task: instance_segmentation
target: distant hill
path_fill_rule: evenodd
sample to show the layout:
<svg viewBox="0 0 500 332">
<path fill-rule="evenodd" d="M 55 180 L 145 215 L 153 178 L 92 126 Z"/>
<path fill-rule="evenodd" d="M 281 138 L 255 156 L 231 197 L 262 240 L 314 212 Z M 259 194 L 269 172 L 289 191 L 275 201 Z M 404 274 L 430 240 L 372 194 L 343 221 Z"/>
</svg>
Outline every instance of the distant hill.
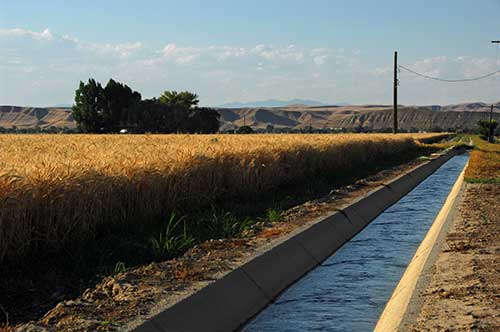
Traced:
<svg viewBox="0 0 500 332">
<path fill-rule="evenodd" d="M 392 105 L 359 105 L 337 106 L 306 106 L 295 105 L 287 107 L 276 107 L 242 108 L 234 109 L 222 108 L 216 110 L 221 114 L 222 130 L 228 130 L 245 125 L 263 129 L 270 125 L 276 128 L 292 128 L 297 129 L 309 126 L 317 128 L 344 128 L 349 129 L 362 127 L 377 130 L 392 128 Z M 423 106 L 399 106 L 399 124 L 402 129 L 408 129 L 430 130 L 439 128 L 444 129 L 475 129 L 478 120 L 488 118 L 490 108 L 489 104 L 481 103 L 463 103 L 465 104 L 441 106 L 437 105 Z M 500 119 L 500 101 L 495 108 L 495 118 Z"/>
<path fill-rule="evenodd" d="M 30 107 L 8 106 L 0 106 L 0 127 L 7 128 L 11 128 L 15 127 L 19 129 L 26 129 L 39 127 L 40 128 L 46 128 L 53 127 L 74 129 L 76 125 L 71 114 L 71 109 L 67 108 L 48 108 Z"/>
<path fill-rule="evenodd" d="M 292 105 L 320 106 L 327 105 L 319 101 L 302 99 L 282 100 L 268 99 L 270 100 L 247 102 L 237 102 L 227 103 L 216 107 L 223 108 L 246 108 L 253 107 L 251 108 L 270 107 L 286 107 Z"/>
<path fill-rule="evenodd" d="M 302 104 L 304 100 L 291 100 L 292 105 L 287 107 L 251 107 L 229 108 L 216 108 L 221 115 L 221 129 L 225 130 L 247 125 L 257 128 L 266 128 L 269 124 L 276 128 L 289 128 L 298 129 L 310 126 L 317 128 L 344 128 L 349 129 L 361 127 L 378 130 L 392 128 L 392 106 L 386 105 L 309 106 Z M 452 129 L 460 128 L 465 129 L 474 129 L 478 120 L 489 118 L 490 104 L 475 102 L 442 106 L 437 105 L 423 106 L 400 106 L 399 121 L 401 128 L 406 129 L 416 128 L 422 130 L 432 130 L 433 128 Z M 0 106 L 0 127 L 24 129 L 33 128 L 47 128 L 51 127 L 72 129 L 76 127 L 70 108 L 50 108 L 7 106 Z M 495 104 L 495 119 L 500 120 L 500 102 Z"/>
</svg>

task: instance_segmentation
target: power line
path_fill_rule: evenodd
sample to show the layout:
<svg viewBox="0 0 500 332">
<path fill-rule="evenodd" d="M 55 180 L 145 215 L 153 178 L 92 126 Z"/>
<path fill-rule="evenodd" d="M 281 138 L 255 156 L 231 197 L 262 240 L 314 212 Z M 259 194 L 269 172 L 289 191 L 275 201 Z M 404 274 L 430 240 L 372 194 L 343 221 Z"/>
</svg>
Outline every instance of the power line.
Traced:
<svg viewBox="0 0 500 332">
<path fill-rule="evenodd" d="M 407 71 L 423 78 L 430 79 L 438 81 L 447 82 L 462 82 L 475 81 L 487 78 L 495 75 L 500 72 L 500 68 L 493 72 L 480 76 L 472 78 L 458 79 L 448 79 L 431 76 L 419 73 L 404 66 L 400 65 L 399 64 L 398 68 L 403 69 Z"/>
<path fill-rule="evenodd" d="M 495 40 L 491 42 L 496 45 L 495 53 L 496 57 L 495 55 L 495 66 L 499 67 L 499 60 L 498 56 L 499 54 L 498 50 L 498 46 L 500 43 L 500 41 L 499 40 Z"/>
</svg>

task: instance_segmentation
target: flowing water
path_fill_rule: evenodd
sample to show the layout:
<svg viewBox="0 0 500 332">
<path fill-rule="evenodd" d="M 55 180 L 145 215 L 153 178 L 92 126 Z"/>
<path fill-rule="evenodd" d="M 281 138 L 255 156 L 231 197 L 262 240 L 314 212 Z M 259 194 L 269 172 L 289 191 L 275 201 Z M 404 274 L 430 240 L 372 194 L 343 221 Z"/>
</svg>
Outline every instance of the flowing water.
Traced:
<svg viewBox="0 0 500 332">
<path fill-rule="evenodd" d="M 451 159 L 399 201 L 381 214 L 361 232 L 348 242 L 334 254 L 283 293 L 279 298 L 241 330 L 245 332 L 308 331 L 353 331 L 357 332 L 372 331 L 393 291 L 417 249 L 441 208 L 457 178 L 468 160 L 468 155 L 459 155 Z"/>
</svg>

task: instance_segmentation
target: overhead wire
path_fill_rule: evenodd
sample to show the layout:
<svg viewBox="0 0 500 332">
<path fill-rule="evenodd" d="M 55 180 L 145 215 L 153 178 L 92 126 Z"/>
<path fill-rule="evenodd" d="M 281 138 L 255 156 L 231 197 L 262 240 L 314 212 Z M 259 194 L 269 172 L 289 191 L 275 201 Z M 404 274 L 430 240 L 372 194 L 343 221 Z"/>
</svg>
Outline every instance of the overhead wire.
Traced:
<svg viewBox="0 0 500 332">
<path fill-rule="evenodd" d="M 493 72 L 479 76 L 471 78 L 455 79 L 449 79 L 437 77 L 432 76 L 420 73 L 401 65 L 398 65 L 399 68 L 407 71 L 413 74 L 423 78 L 430 79 L 438 81 L 447 82 L 464 82 L 475 81 L 487 78 L 495 75 L 499 73 L 500 73 L 500 68 Z"/>
</svg>

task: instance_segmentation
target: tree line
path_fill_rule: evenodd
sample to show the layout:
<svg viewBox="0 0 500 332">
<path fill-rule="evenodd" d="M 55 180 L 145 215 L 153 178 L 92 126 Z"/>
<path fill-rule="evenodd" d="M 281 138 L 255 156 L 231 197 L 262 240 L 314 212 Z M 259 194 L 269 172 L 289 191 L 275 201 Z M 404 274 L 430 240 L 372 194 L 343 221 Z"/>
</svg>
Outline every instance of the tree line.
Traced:
<svg viewBox="0 0 500 332">
<path fill-rule="evenodd" d="M 180 92 L 172 91 L 165 91 L 159 98 L 143 99 L 140 93 L 132 90 L 128 85 L 110 79 L 104 88 L 96 79 L 89 79 L 88 83 L 80 82 L 79 87 L 75 92 L 75 103 L 72 109 L 72 115 L 77 124 L 78 131 L 86 133 L 116 133 L 124 130 L 134 133 L 214 133 L 219 130 L 220 122 L 220 116 L 214 109 L 203 107 L 198 107 L 199 100 L 197 95 L 187 91 Z"/>
</svg>

